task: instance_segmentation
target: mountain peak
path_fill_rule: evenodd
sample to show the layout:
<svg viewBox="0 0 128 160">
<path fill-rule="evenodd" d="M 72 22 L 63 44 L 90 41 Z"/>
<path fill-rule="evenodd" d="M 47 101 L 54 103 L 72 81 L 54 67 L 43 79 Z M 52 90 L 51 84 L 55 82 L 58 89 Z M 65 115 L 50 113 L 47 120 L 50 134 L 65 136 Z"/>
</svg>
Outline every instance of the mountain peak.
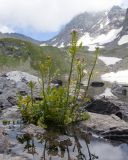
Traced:
<svg viewBox="0 0 128 160">
<path fill-rule="evenodd" d="M 76 29 L 78 31 L 79 35 L 79 42 L 83 42 L 83 45 L 89 48 L 90 51 L 95 50 L 95 47 L 98 47 L 105 48 L 106 46 L 111 48 L 118 44 L 118 42 L 121 38 L 122 35 L 127 34 L 128 28 L 127 29 L 128 23 L 128 9 L 126 14 L 126 9 L 124 9 L 118 6 L 114 6 L 106 13 L 107 12 L 90 13 L 85 12 L 73 18 L 57 36 L 46 42 L 46 45 L 50 45 L 58 47 L 70 46 L 70 31 L 71 33 L 72 29 Z M 123 31 L 125 31 L 124 34 L 123 33 Z"/>
<path fill-rule="evenodd" d="M 110 11 L 118 11 L 123 9 L 119 6 L 117 5 L 114 5 L 111 9 Z"/>
</svg>

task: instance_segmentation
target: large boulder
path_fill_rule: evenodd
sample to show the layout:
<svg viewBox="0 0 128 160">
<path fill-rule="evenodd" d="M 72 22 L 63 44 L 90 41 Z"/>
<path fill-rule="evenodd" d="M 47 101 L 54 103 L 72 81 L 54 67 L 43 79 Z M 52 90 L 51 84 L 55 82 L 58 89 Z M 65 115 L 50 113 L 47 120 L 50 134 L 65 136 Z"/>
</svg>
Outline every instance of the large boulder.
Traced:
<svg viewBox="0 0 128 160">
<path fill-rule="evenodd" d="M 15 71 L 14 72 L 10 72 L 6 74 L 0 76 L 0 110 L 3 109 L 11 107 L 17 105 L 17 94 L 24 96 L 30 94 L 30 88 L 28 87 L 28 83 L 29 81 L 33 81 L 35 84 L 34 94 L 33 94 L 36 99 L 39 99 L 40 97 L 40 86 L 38 80 L 39 78 L 35 76 L 31 75 L 27 73 Z"/>
<path fill-rule="evenodd" d="M 115 140 L 120 141 L 125 141 L 125 143 L 128 142 L 128 123 L 120 119 L 120 118 L 113 114 L 111 115 L 105 115 L 94 113 L 89 112 L 90 117 L 91 118 L 87 121 L 80 122 L 80 127 L 84 129 L 90 128 L 88 129 L 94 132 L 107 139 Z"/>
<path fill-rule="evenodd" d="M 103 98 L 101 99 L 97 99 L 95 100 L 91 103 L 86 108 L 88 111 L 101 114 L 108 115 L 114 114 L 118 116 L 119 118 L 124 120 L 127 121 L 128 121 L 128 103 L 117 100 L 107 99 Z"/>
</svg>

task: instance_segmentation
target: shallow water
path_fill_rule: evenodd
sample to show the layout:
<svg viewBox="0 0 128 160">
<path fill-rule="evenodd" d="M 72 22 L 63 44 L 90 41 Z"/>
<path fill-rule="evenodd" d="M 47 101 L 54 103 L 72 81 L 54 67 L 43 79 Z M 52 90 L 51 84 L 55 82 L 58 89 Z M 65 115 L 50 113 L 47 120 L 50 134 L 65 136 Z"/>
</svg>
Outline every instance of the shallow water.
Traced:
<svg viewBox="0 0 128 160">
<path fill-rule="evenodd" d="M 91 134 L 85 131 L 83 131 L 76 126 L 67 128 L 67 129 L 60 132 L 60 130 L 55 131 L 53 128 L 49 130 L 43 135 L 36 135 L 38 136 L 34 137 L 31 135 L 27 134 L 23 134 L 20 130 L 20 125 L 15 125 L 15 128 L 12 127 L 12 128 L 7 125 L 3 127 L 5 127 L 9 137 L 13 143 L 13 145 L 9 154 L 4 153 L 6 158 L 8 157 L 8 159 L 8 160 L 12 160 L 13 159 L 9 159 L 9 156 L 13 155 L 17 155 L 21 157 L 21 159 L 26 156 L 26 159 L 35 160 L 92 160 L 96 159 L 101 160 L 127 160 L 128 158 L 128 144 L 123 143 L 123 144 L 115 142 L 110 142 L 99 137 L 95 135 L 91 135 Z"/>
<path fill-rule="evenodd" d="M 100 97 L 98 96 L 103 97 L 105 97 L 111 99 L 116 99 L 124 102 L 128 102 L 128 93 L 125 97 L 125 95 L 118 95 L 118 96 L 113 94 L 111 91 L 111 88 L 113 84 L 108 82 L 103 82 L 106 84 L 102 87 L 92 87 L 90 86 L 88 93 L 90 95 L 93 97 Z M 102 82 L 101 79 L 100 81 Z"/>
</svg>

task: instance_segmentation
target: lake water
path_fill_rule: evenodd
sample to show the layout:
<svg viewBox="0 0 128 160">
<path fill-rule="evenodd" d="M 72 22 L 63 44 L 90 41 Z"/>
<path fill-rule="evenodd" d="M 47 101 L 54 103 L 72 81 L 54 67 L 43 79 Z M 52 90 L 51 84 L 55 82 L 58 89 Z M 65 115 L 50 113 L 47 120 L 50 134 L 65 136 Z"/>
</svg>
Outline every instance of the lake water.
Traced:
<svg viewBox="0 0 128 160">
<path fill-rule="evenodd" d="M 11 149 L 11 152 L 7 155 L 5 151 L 5 156 L 6 158 L 10 156 L 11 155 L 17 155 L 21 157 L 21 159 L 24 157 L 29 160 L 92 160 L 96 159 L 101 160 L 127 160 L 128 158 L 128 144 L 116 142 L 110 142 L 99 137 L 95 135 L 92 135 L 84 131 L 82 131 L 77 127 L 72 127 L 64 132 L 60 131 L 55 132 L 55 129 L 48 130 L 44 135 L 39 135 L 35 137 L 32 136 L 27 134 L 22 134 L 18 128 L 17 126 L 17 129 L 7 129 L 10 138 L 14 145 Z M 7 158 L 9 159 L 7 160 L 13 160 L 11 159 Z M 8 126 L 5 127 L 8 128 Z"/>
</svg>

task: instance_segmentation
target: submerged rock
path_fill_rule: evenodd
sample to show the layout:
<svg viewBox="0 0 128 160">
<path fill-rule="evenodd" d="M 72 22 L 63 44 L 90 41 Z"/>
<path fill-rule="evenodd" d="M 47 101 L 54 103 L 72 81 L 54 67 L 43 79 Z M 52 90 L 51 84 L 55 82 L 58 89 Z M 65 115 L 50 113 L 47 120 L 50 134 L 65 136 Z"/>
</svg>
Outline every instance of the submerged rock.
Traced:
<svg viewBox="0 0 128 160">
<path fill-rule="evenodd" d="M 28 125 L 24 128 L 22 130 L 23 133 L 35 136 L 39 135 L 43 135 L 45 132 L 45 130 L 44 129 L 33 124 L 30 124 Z"/>
<path fill-rule="evenodd" d="M 2 128 L 0 128 L 0 153 L 7 152 L 8 152 L 11 145 L 11 144 L 7 135 L 4 134 L 4 129 Z"/>
<path fill-rule="evenodd" d="M 0 160 L 27 160 L 29 159 L 21 156 L 19 156 L 8 154 L 0 154 Z"/>
</svg>

